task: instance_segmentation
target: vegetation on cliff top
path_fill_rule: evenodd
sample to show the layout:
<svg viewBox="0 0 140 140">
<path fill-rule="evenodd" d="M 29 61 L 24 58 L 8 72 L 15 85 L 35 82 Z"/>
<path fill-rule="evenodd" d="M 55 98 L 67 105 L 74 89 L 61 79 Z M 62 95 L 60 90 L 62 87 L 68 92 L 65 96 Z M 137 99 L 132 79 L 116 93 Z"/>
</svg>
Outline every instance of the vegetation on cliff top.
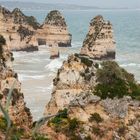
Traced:
<svg viewBox="0 0 140 140">
<path fill-rule="evenodd" d="M 99 96 L 103 99 L 110 98 L 119 97 L 117 98 L 122 98 L 124 96 L 130 96 L 134 99 L 140 99 L 140 87 L 136 82 L 134 78 L 134 75 L 129 73 L 124 69 L 120 67 L 119 66 L 116 62 L 112 61 L 108 61 L 101 63 L 101 69 L 100 67 L 97 71 L 97 81 L 98 83 L 96 87 L 95 86 L 94 94 Z"/>
<path fill-rule="evenodd" d="M 40 26 L 35 17 L 31 16 L 27 16 L 23 14 L 21 10 L 17 8 L 15 8 L 12 12 L 12 14 L 14 18 L 14 22 L 17 23 L 21 23 L 26 22 L 27 23 L 35 29 L 38 29 L 39 27 Z"/>
<path fill-rule="evenodd" d="M 66 26 L 66 23 L 64 18 L 61 13 L 57 10 L 54 10 L 50 12 L 47 16 L 45 20 L 45 23 L 48 24 L 56 26 Z"/>
<path fill-rule="evenodd" d="M 57 112 L 61 114 L 57 116 L 52 119 L 48 122 L 48 126 L 52 127 L 57 132 L 61 132 L 67 136 L 68 137 L 72 139 L 78 138 L 77 137 L 77 135 L 76 130 L 79 129 L 80 125 L 80 121 L 76 118 L 71 119 L 68 115 L 67 109 L 63 109 L 65 110 L 59 110 L 61 111 Z"/>
</svg>

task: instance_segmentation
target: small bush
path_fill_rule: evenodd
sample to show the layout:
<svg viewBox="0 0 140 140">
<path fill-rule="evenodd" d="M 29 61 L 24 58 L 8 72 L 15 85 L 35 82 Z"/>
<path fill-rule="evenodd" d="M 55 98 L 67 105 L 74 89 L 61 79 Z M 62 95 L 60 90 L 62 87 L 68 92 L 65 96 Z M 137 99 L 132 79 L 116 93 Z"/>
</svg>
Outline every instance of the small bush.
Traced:
<svg viewBox="0 0 140 140">
<path fill-rule="evenodd" d="M 1 117 L 0 118 L 0 130 L 5 131 L 6 131 L 7 126 L 7 122 L 5 118 Z"/>
<path fill-rule="evenodd" d="M 79 123 L 79 121 L 75 118 L 70 120 L 69 121 L 69 130 L 70 130 L 74 131 L 77 127 L 78 129 Z"/>
<path fill-rule="evenodd" d="M 90 122 L 93 122 L 94 121 L 98 123 L 102 122 L 103 120 L 99 114 L 97 113 L 91 114 L 91 117 L 89 119 Z"/>
<path fill-rule="evenodd" d="M 67 119 L 68 118 L 67 113 L 67 109 L 63 109 L 65 110 L 60 110 L 58 113 L 60 114 L 50 120 L 48 124 L 52 123 L 53 124 L 56 126 L 60 124 L 63 120 L 63 119 Z"/>
<path fill-rule="evenodd" d="M 85 57 L 78 57 L 80 58 L 82 63 L 84 63 L 87 67 L 91 67 L 93 63 L 92 61 Z"/>
</svg>

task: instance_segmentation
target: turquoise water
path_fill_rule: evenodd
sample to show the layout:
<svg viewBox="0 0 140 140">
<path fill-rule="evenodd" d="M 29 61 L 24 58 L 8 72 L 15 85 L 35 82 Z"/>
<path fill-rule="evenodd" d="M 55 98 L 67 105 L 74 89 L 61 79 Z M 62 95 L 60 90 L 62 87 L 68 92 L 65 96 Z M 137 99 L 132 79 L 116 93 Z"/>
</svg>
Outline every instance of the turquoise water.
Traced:
<svg viewBox="0 0 140 140">
<path fill-rule="evenodd" d="M 77 11 L 61 11 L 64 16 L 66 19 L 69 30 L 73 37 L 72 41 L 74 45 L 72 46 L 76 47 L 75 45 L 77 42 L 82 44 L 83 41 L 88 31 L 89 23 L 92 18 L 99 14 L 103 15 L 105 19 L 110 20 L 113 25 L 114 30 L 114 34 L 117 45 L 117 60 L 121 65 L 125 67 L 131 72 L 135 73 L 137 79 L 140 81 L 140 72 L 139 74 L 140 66 L 140 10 L 97 10 L 81 11 L 75 10 Z M 49 11 L 24 11 L 27 15 L 31 15 L 35 16 L 40 23 L 43 23 L 44 20 Z"/>
<path fill-rule="evenodd" d="M 22 90 L 24 94 L 27 105 L 31 110 L 32 113 L 35 120 L 41 117 L 44 113 L 44 109 L 46 105 L 50 99 L 53 86 L 52 85 L 53 79 L 56 75 L 57 69 L 61 67 L 63 61 L 66 60 L 68 55 L 72 53 L 79 52 L 83 41 L 88 31 L 89 25 L 90 20 L 94 17 L 99 14 L 103 15 L 105 19 L 110 20 L 113 25 L 114 30 L 114 34 L 117 45 L 117 60 L 120 65 L 135 75 L 136 79 L 140 82 L 140 10 L 118 10 L 120 11 L 112 10 L 94 10 L 92 11 L 62 11 L 62 12 L 66 19 L 69 29 L 69 30 L 73 37 L 72 43 L 72 47 L 67 50 L 63 50 L 60 54 L 60 58 L 53 60 L 49 60 L 49 52 L 47 46 L 40 46 L 38 52 L 31 53 L 21 52 L 14 52 L 15 61 L 14 62 L 14 67 L 15 71 L 19 74 L 19 79 L 22 84 Z M 43 23 L 45 17 L 49 11 L 24 11 L 24 13 L 28 15 L 32 15 L 36 17 L 40 23 Z"/>
</svg>

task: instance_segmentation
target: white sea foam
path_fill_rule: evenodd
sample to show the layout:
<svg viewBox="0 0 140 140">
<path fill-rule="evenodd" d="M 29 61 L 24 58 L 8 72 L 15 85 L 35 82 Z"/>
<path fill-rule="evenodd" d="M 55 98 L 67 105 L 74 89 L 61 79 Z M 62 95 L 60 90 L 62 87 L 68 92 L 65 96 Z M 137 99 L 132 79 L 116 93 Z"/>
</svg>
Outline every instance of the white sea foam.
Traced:
<svg viewBox="0 0 140 140">
<path fill-rule="evenodd" d="M 45 78 L 47 76 L 43 75 L 33 75 L 35 76 L 23 74 L 18 74 L 19 80 L 22 81 L 33 80 L 33 79 L 37 80 L 41 80 Z"/>
<path fill-rule="evenodd" d="M 140 64 L 134 63 L 130 63 L 128 64 L 122 64 L 119 66 L 126 67 L 140 67 Z"/>
<path fill-rule="evenodd" d="M 62 60 L 58 59 L 55 59 L 53 60 L 48 64 L 45 66 L 45 69 L 49 70 L 53 72 L 54 72 L 62 66 Z"/>
<path fill-rule="evenodd" d="M 53 89 L 53 84 L 49 85 L 51 86 L 47 86 L 49 87 L 46 89 L 51 90 Z"/>
</svg>

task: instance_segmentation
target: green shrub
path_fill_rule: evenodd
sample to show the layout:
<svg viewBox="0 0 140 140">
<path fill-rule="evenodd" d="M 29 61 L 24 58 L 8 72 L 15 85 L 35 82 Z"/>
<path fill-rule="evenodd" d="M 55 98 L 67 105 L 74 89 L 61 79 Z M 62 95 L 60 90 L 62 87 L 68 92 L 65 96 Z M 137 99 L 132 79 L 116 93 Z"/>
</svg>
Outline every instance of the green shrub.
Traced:
<svg viewBox="0 0 140 140">
<path fill-rule="evenodd" d="M 79 123 L 79 122 L 75 117 L 74 119 L 70 119 L 69 122 L 69 130 L 70 130 L 74 131 L 77 127 L 78 129 Z"/>
<path fill-rule="evenodd" d="M 80 58 L 82 63 L 84 63 L 87 67 L 91 67 L 93 63 L 90 59 L 89 61 L 89 58 L 83 57 L 78 57 Z"/>
<path fill-rule="evenodd" d="M 139 99 L 140 97 L 140 86 L 135 82 L 134 75 L 131 74 L 127 72 L 127 71 L 120 67 L 119 66 L 116 62 L 110 61 L 106 61 L 101 64 L 102 68 L 97 70 L 97 81 L 100 83 L 95 87 L 94 94 L 98 96 L 99 96 L 103 99 L 110 98 L 119 97 L 117 98 L 122 98 L 124 96 L 131 96 L 132 98 Z"/>
<path fill-rule="evenodd" d="M 36 21 L 35 17 L 31 16 L 30 17 L 26 16 L 26 19 L 29 25 L 33 27 L 34 29 L 38 29 L 39 27 L 39 23 L 37 23 L 37 19 Z"/>
<path fill-rule="evenodd" d="M 52 119 L 51 120 L 50 122 L 54 124 L 58 124 L 62 122 L 61 121 L 64 119 L 67 119 L 68 118 L 67 113 L 67 109 L 63 109 L 65 110 L 61 110 L 57 113 L 60 115 L 58 115 Z"/>
<path fill-rule="evenodd" d="M 90 122 L 93 122 L 94 121 L 98 123 L 102 122 L 103 120 L 100 115 L 101 114 L 95 113 L 93 115 L 92 113 L 89 119 Z"/>
<path fill-rule="evenodd" d="M 0 117 L 0 130 L 5 131 L 6 131 L 7 126 L 7 122 L 5 118 L 4 117 Z"/>
</svg>

